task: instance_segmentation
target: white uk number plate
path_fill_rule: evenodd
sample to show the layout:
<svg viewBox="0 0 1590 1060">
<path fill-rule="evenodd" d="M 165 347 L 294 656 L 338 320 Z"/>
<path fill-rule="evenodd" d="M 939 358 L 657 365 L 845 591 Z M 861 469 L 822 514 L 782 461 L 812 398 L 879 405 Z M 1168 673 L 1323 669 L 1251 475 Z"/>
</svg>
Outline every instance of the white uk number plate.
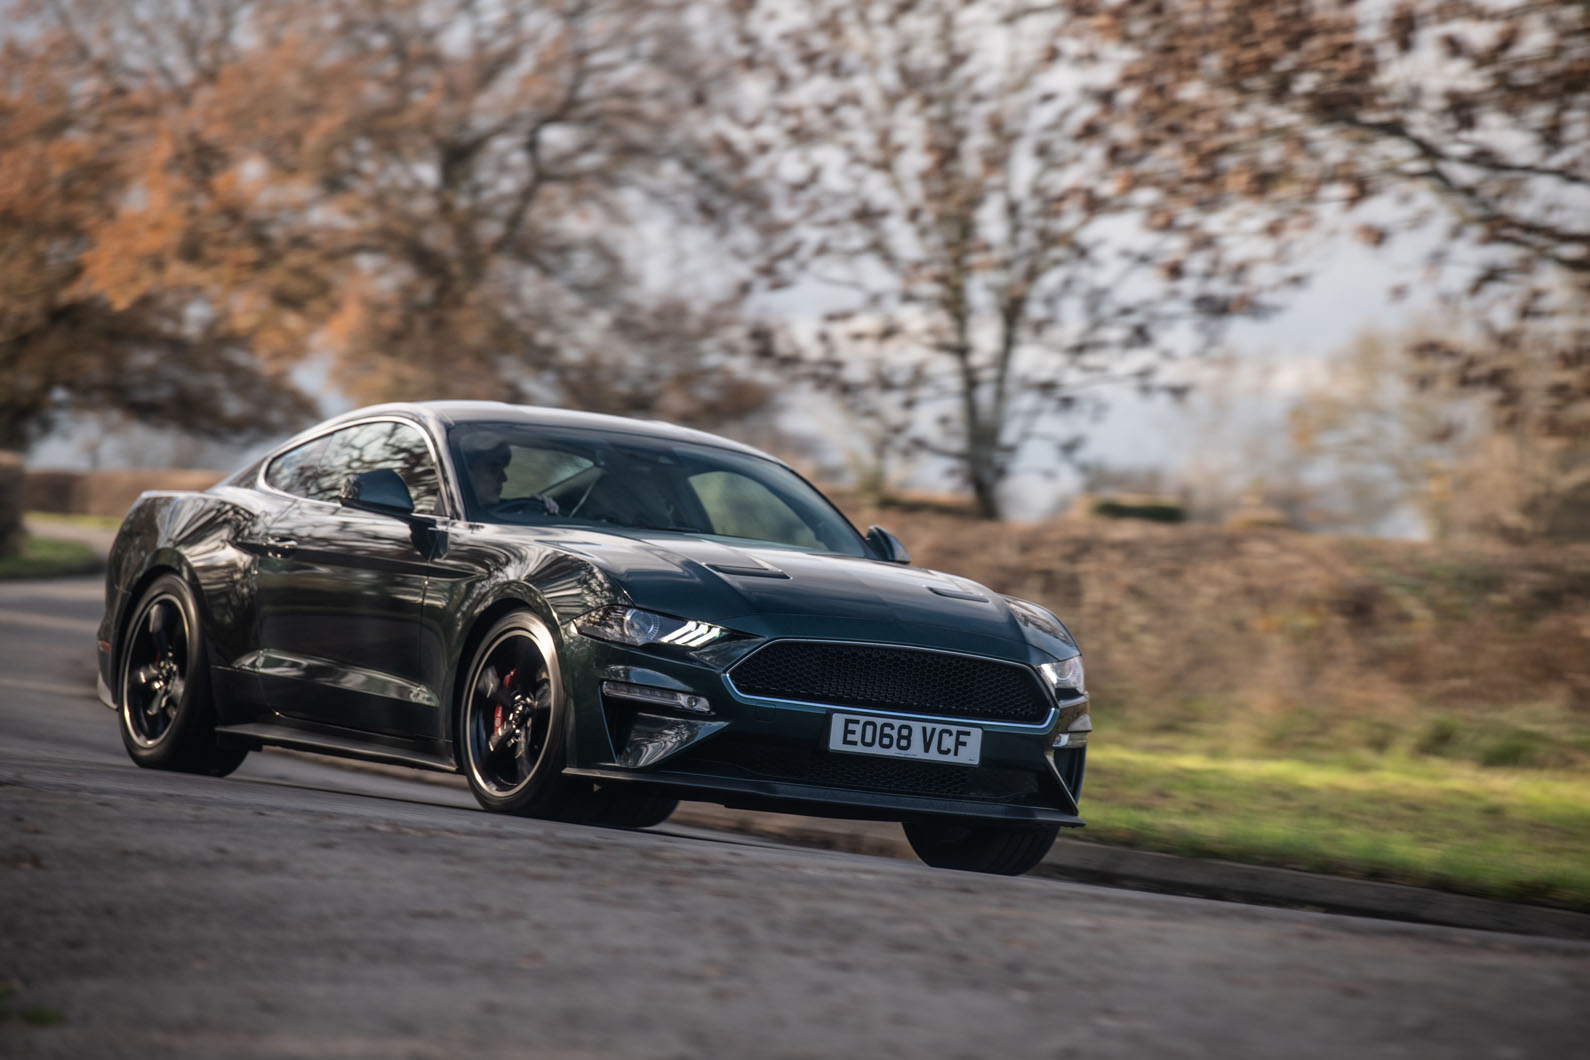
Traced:
<svg viewBox="0 0 1590 1060">
<path fill-rule="evenodd" d="M 932 722 L 898 720 L 834 713 L 831 724 L 829 750 L 839 752 L 946 762 L 971 766 L 979 763 L 982 730 L 976 728 Z"/>
</svg>

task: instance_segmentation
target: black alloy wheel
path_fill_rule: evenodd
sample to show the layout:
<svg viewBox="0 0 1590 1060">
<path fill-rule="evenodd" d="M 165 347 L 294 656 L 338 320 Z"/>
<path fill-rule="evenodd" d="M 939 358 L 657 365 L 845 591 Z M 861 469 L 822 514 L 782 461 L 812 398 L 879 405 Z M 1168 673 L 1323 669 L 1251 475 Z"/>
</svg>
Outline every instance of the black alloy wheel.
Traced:
<svg viewBox="0 0 1590 1060">
<path fill-rule="evenodd" d="M 529 612 L 518 612 L 501 618 L 483 637 L 465 673 L 458 716 L 458 735 L 463 771 L 479 804 L 490 811 L 538 817 L 555 817 L 569 808 L 561 773 L 566 757 L 567 710 L 562 693 L 553 641 L 544 624 Z"/>
<path fill-rule="evenodd" d="M 1051 847 L 1058 833 L 1058 825 L 1017 825 L 994 823 L 977 823 L 945 818 L 905 821 L 903 827 L 908 841 L 921 860 L 934 867 L 1012 876 L 1023 874 L 1041 862 Z"/>
<path fill-rule="evenodd" d="M 216 720 L 204 638 L 191 591 L 181 577 L 166 573 L 152 583 L 138 603 L 124 637 L 118 685 L 122 741 L 131 758 L 142 767 L 224 776 L 234 771 L 246 757 L 247 748 L 218 745 L 215 733 Z"/>
</svg>

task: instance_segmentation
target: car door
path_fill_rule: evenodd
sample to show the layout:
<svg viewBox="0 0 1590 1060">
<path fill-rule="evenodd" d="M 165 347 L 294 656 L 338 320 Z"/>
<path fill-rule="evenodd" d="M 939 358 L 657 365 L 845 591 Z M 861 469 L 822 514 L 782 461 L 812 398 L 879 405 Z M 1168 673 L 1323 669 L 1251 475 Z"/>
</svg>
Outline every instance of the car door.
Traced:
<svg viewBox="0 0 1590 1060">
<path fill-rule="evenodd" d="M 269 525 L 257 583 L 259 674 L 268 706 L 278 715 L 291 721 L 407 737 L 428 737 L 437 730 L 440 705 L 419 667 L 418 624 L 431 563 L 417 549 L 409 520 L 345 506 L 336 498 L 350 477 L 373 470 L 392 469 L 404 480 L 418 515 L 437 514 L 444 506 L 434 453 L 424 433 L 412 423 L 384 418 L 347 427 L 330 434 L 300 497 Z"/>
</svg>

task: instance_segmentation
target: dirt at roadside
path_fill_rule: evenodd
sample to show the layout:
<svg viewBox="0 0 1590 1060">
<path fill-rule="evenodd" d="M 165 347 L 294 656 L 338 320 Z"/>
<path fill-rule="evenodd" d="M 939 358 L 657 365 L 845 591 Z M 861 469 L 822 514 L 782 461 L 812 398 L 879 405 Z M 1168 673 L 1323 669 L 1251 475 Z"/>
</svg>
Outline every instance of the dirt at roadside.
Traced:
<svg viewBox="0 0 1590 1060">
<path fill-rule="evenodd" d="M 994 523 L 932 511 L 884 511 L 851 507 L 857 525 L 885 524 L 903 540 L 918 565 L 949 571 L 1048 606 L 1069 624 L 1083 647 L 1096 714 L 1119 732 L 1174 732 L 1179 745 L 1306 755 L 1349 747 L 1463 758 L 1488 765 L 1565 768 L 1590 764 L 1590 546 L 1426 543 L 1330 537 L 1283 530 L 1156 524 L 1127 520 L 1057 520 L 1036 524 Z"/>
</svg>

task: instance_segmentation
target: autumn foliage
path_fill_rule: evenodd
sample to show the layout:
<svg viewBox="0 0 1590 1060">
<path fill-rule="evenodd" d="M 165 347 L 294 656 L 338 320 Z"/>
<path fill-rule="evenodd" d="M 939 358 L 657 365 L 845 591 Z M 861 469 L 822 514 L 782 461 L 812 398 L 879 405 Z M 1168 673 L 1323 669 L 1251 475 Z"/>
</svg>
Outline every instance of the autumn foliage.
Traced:
<svg viewBox="0 0 1590 1060">
<path fill-rule="evenodd" d="M 94 82 L 63 79 L 60 72 L 74 61 L 67 41 L 47 36 L 42 39 L 7 41 L 0 67 L 0 367 L 0 447 L 19 448 L 43 427 L 64 401 L 121 408 L 146 421 L 214 433 L 286 423 L 304 414 L 307 405 L 279 374 L 254 357 L 246 336 L 217 315 L 194 313 L 193 289 L 177 276 L 170 283 L 134 285 L 122 281 L 130 266 L 112 263 L 114 246 L 105 242 L 135 194 L 156 200 L 161 191 L 138 184 L 141 141 L 134 130 L 147 114 L 147 103 L 131 94 L 110 92 Z M 145 237 L 166 242 L 170 219 Z"/>
<path fill-rule="evenodd" d="M 505 5 L 409 0 L 259 3 L 222 0 L 173 9 L 163 3 L 58 0 L 21 6 L 0 69 L 0 270 L 1 444 L 20 445 L 59 409 L 121 407 L 143 419 L 221 435 L 278 428 L 309 414 L 289 371 L 318 358 L 339 390 L 358 401 L 400 397 L 560 398 L 576 387 L 581 404 L 630 411 L 663 408 L 678 419 L 735 413 L 762 401 L 761 392 L 714 366 L 733 342 L 733 325 L 708 288 L 662 292 L 641 270 L 632 226 L 642 214 L 654 229 L 682 220 L 710 228 L 695 208 L 687 124 L 678 123 L 705 73 L 676 4 L 613 0 Z"/>
</svg>

